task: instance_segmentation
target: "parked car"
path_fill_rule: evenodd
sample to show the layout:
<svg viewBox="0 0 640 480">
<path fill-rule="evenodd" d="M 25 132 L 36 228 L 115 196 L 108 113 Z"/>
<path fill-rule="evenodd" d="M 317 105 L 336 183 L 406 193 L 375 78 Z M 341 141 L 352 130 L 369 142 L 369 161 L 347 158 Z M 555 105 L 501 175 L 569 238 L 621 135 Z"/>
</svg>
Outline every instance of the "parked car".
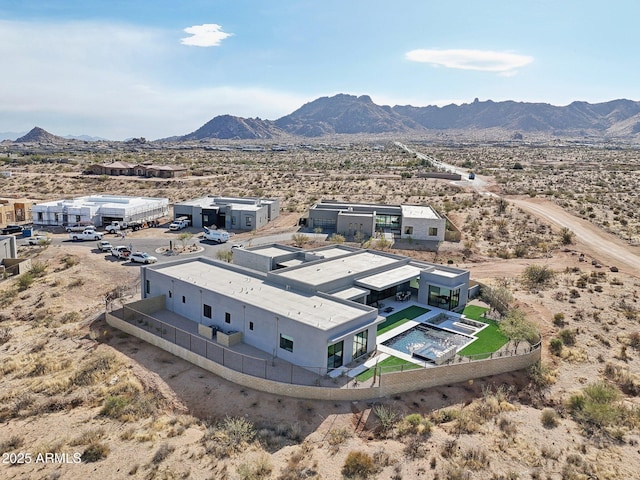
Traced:
<svg viewBox="0 0 640 480">
<path fill-rule="evenodd" d="M 130 254 L 129 259 L 132 263 L 133 262 L 148 264 L 157 262 L 158 260 L 156 257 L 152 256 L 145 252 L 134 252 Z"/>
<path fill-rule="evenodd" d="M 23 227 L 19 225 L 8 225 L 2 229 L 1 232 L 2 235 L 7 235 L 16 233 L 20 233 L 23 231 Z"/>
<path fill-rule="evenodd" d="M 130 257 L 131 252 L 128 247 L 124 246 L 116 246 L 111 249 L 111 255 L 112 255 L 118 259 L 126 259 Z"/>
<path fill-rule="evenodd" d="M 109 241 L 106 241 L 102 240 L 97 243 L 97 247 L 101 252 L 112 251 L 110 250 L 114 247 L 113 246 Z"/>
<path fill-rule="evenodd" d="M 95 230 L 95 226 L 91 224 L 88 224 L 78 223 L 76 224 L 71 224 L 66 226 L 65 228 L 66 232 L 70 233 L 73 232 L 82 232 L 86 230 Z"/>
<path fill-rule="evenodd" d="M 51 242 L 50 241 L 50 239 L 45 235 L 38 234 L 32 236 L 28 238 L 28 244 L 31 245 L 39 245 L 47 243 Z"/>
</svg>

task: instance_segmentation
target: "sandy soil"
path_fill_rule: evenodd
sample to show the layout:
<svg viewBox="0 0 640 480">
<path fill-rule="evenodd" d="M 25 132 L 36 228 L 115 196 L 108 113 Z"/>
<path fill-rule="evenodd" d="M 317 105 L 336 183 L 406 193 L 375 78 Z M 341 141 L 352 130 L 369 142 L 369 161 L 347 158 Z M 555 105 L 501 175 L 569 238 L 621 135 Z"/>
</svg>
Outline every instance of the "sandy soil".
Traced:
<svg viewBox="0 0 640 480">
<path fill-rule="evenodd" d="M 630 342 L 631 334 L 639 332 L 637 298 L 640 285 L 636 248 L 559 208 L 547 199 L 510 197 L 506 215 L 513 219 L 523 210 L 534 216 L 528 225 L 550 246 L 531 248 L 529 257 L 498 258 L 493 252 L 502 245 L 511 248 L 514 230 L 501 239 L 492 213 L 496 199 L 483 199 L 461 211 L 451 211 L 466 233 L 461 244 L 444 244 L 438 252 L 398 252 L 431 261 L 448 261 L 471 270 L 471 278 L 492 285 L 506 285 L 514 293 L 516 303 L 539 328 L 544 337 L 544 364 L 550 386 L 537 390 L 525 371 L 386 398 L 357 402 L 315 402 L 271 395 L 234 385 L 150 345 L 110 329 L 100 317 L 105 295 L 122 285 L 133 299 L 140 295 L 136 271 L 70 245 L 26 248 L 23 253 L 47 268 L 25 290 L 18 290 L 14 280 L 1 283 L 0 331 L 8 329 L 9 339 L 0 346 L 0 452 L 31 454 L 31 464 L 11 465 L 10 456 L 0 467 L 0 478 L 107 478 L 282 479 L 305 478 L 340 479 L 348 454 L 359 451 L 370 455 L 376 471 L 362 477 L 382 479 L 453 478 L 640 479 L 637 467 L 640 437 L 637 420 L 620 422 L 615 436 L 588 429 L 573 417 L 565 404 L 572 395 L 598 380 L 629 387 L 609 374 L 615 366 L 632 378 L 640 373 L 640 355 Z M 383 433 L 375 410 L 381 404 L 402 418 L 415 413 L 434 424 L 429 434 L 418 434 L 399 421 L 395 429 Z M 549 285 L 530 291 L 521 282 L 521 273 L 531 264 L 549 265 L 557 274 Z M 214 428 L 228 417 L 250 421 L 257 435 L 248 442 L 222 435 Z M 565 346 L 560 355 L 549 352 L 549 341 L 565 329 L 575 332 L 575 346 Z M 260 234 L 293 231 L 299 214 L 292 212 Z M 576 232 L 575 244 L 564 246 L 550 243 L 561 226 Z M 53 460 L 36 462 L 38 453 L 69 453 L 68 463 Z M 105 412 L 113 397 L 127 398 L 129 410 Z M 554 409 L 557 425 L 545 427 L 540 420 L 544 408 Z M 98 461 L 73 463 L 73 454 L 103 453 Z M 638 397 L 628 392 L 621 394 L 623 406 L 639 409 Z M 469 221 L 480 222 L 477 236 L 464 230 Z M 133 234 L 163 236 L 162 229 L 150 229 Z M 458 198 L 473 198 L 474 192 L 457 192 Z M 562 328 L 553 318 L 561 312 L 564 316 Z M 606 268 L 612 264 L 621 269 L 615 273 Z M 580 253 L 587 255 L 588 261 L 580 262 Z M 603 268 L 590 264 L 595 257 Z M 4 292 L 15 292 L 8 302 Z"/>
</svg>

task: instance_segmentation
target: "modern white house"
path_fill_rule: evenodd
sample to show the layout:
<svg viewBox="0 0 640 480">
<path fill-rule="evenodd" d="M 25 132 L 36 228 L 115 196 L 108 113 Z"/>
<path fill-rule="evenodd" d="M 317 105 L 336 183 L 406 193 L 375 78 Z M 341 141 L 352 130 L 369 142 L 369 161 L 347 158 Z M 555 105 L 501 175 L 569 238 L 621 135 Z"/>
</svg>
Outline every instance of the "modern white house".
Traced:
<svg viewBox="0 0 640 480">
<path fill-rule="evenodd" d="M 434 241 L 442 242 L 445 238 L 446 220 L 431 207 L 426 205 L 389 205 L 352 203 L 329 200 L 322 200 L 310 208 L 308 213 L 307 226 L 312 229 L 319 228 L 327 232 L 335 232 L 351 238 L 359 235 L 366 239 L 374 236 L 376 232 L 387 232 L 392 233 L 403 239 Z"/>
<path fill-rule="evenodd" d="M 191 225 L 198 228 L 215 226 L 222 229 L 238 231 L 251 231 L 261 228 L 279 216 L 280 204 L 277 198 L 260 198 L 250 197 L 246 198 L 213 196 L 206 196 L 174 204 L 174 218 L 186 217 L 191 221 Z"/>
<path fill-rule="evenodd" d="M 469 283 L 469 271 L 418 261 L 399 255 L 336 245 L 310 250 L 274 244 L 235 250 L 233 265 L 201 257 L 193 258 L 141 267 L 142 299 L 164 297 L 164 309 L 196 324 L 230 334 L 239 334 L 241 341 L 273 356 L 308 369 L 329 371 L 343 366 L 376 349 L 377 325 L 385 320 L 377 310 L 381 300 L 401 296 L 413 297 L 421 303 L 452 311 L 461 311 L 467 302 Z"/>
<path fill-rule="evenodd" d="M 63 226 L 68 224 L 81 223 L 92 224 L 96 226 L 108 225 L 113 221 L 127 222 L 134 221 L 148 221 L 157 219 L 168 215 L 169 211 L 169 198 L 107 195 L 97 194 L 89 196 L 58 200 L 35 204 L 32 209 L 33 223 L 37 226 Z"/>
</svg>

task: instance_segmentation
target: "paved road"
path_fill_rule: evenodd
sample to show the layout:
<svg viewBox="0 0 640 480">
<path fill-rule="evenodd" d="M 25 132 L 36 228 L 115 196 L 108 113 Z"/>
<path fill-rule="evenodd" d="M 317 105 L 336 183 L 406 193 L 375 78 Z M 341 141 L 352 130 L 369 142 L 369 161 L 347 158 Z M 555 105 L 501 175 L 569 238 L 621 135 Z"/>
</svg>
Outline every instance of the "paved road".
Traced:
<svg viewBox="0 0 640 480">
<path fill-rule="evenodd" d="M 124 239 L 115 235 L 105 234 L 103 239 L 109 241 L 113 246 L 123 245 L 127 246 L 131 245 L 135 251 L 145 251 L 158 258 L 159 263 L 191 257 L 203 256 L 215 259 L 218 251 L 231 249 L 233 245 L 254 246 L 290 241 L 293 233 L 284 233 L 249 237 L 236 240 L 233 235 L 229 242 L 221 244 L 205 241 L 196 236 L 201 232 L 191 231 L 195 236 L 185 244 L 191 245 L 195 244 L 199 250 L 192 253 L 182 253 L 178 255 L 167 255 L 157 251 L 160 249 L 169 247 L 169 242 L 172 241 L 174 246 L 181 246 L 181 242 L 177 238 L 177 234 L 167 233 L 159 237 L 155 231 L 156 236 L 145 236 L 146 230 L 142 230 L 135 234 Z M 100 252 L 96 247 L 97 242 L 93 240 L 76 242 L 69 240 L 68 234 L 50 234 L 51 245 L 62 245 L 76 249 L 84 249 L 92 251 L 97 255 L 102 255 L 108 260 L 119 262 L 107 252 Z M 28 238 L 17 237 L 18 246 L 28 246 Z M 310 233 L 304 233 L 310 237 L 316 237 L 320 239 L 325 239 L 326 235 Z M 140 265 L 129 262 L 121 262 L 125 265 Z"/>
</svg>

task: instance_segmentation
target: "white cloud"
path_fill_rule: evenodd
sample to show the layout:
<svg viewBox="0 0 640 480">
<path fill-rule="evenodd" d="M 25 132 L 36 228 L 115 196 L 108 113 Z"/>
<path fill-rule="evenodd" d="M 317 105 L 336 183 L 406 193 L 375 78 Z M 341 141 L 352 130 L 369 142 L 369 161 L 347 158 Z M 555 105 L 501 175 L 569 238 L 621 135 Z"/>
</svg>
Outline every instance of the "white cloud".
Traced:
<svg viewBox="0 0 640 480">
<path fill-rule="evenodd" d="M 190 63 L 181 63 L 183 56 L 170 31 L 124 24 L 73 22 L 55 24 L 36 22 L 12 22 L 0 20 L 0 57 L 10 68 L 0 79 L 0 131 L 27 131 L 37 125 L 57 135 L 86 134 L 117 140 L 142 136 L 152 139 L 185 134 L 197 129 L 216 115 L 227 114 L 275 119 L 287 114 L 303 105 L 309 98 L 271 89 L 248 86 L 241 87 L 218 85 L 204 87 L 190 71 Z M 181 75 L 175 74 L 179 63 Z"/>
<path fill-rule="evenodd" d="M 222 26 L 215 24 L 204 24 L 185 28 L 184 31 L 192 36 L 180 39 L 182 44 L 192 46 L 205 47 L 220 46 L 221 41 L 233 35 L 222 31 Z"/>
<path fill-rule="evenodd" d="M 463 49 L 449 49 L 445 50 L 427 49 L 418 49 L 410 51 L 405 54 L 405 58 L 410 61 L 416 62 L 427 63 L 437 66 L 443 66 L 449 68 L 468 70 L 496 72 L 503 74 L 510 75 L 514 74 L 516 69 L 523 67 L 533 62 L 533 57 L 511 53 L 503 52 Z"/>
</svg>

